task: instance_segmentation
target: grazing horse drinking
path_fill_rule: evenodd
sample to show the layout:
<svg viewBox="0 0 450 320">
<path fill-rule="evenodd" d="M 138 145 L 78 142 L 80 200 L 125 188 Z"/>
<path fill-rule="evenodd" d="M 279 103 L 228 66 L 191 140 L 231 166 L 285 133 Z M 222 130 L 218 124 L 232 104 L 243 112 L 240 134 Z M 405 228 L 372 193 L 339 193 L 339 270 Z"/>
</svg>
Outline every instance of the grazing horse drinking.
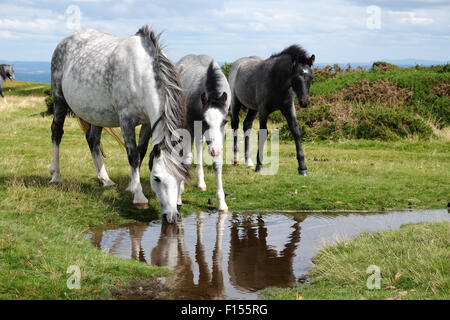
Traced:
<svg viewBox="0 0 450 320">
<path fill-rule="evenodd" d="M 304 156 L 301 144 L 301 132 L 296 117 L 294 102 L 295 94 L 301 107 L 307 107 L 309 103 L 309 90 L 312 79 L 311 67 L 315 59 L 314 55 L 309 57 L 305 50 L 295 44 L 289 47 L 265 60 L 254 56 L 239 59 L 233 63 L 229 75 L 229 81 L 232 94 L 231 101 L 231 125 L 234 132 L 234 165 L 237 165 L 238 159 L 237 132 L 239 124 L 239 112 L 242 106 L 247 108 L 248 112 L 243 124 L 245 137 L 245 160 L 248 167 L 254 167 L 249 152 L 249 143 L 250 129 L 258 112 L 260 127 L 257 160 L 256 171 L 260 171 L 262 167 L 262 157 L 264 144 L 267 136 L 261 130 L 267 130 L 267 121 L 269 114 L 278 109 L 285 117 L 295 140 L 299 174 L 307 176 L 307 168 L 304 161 Z"/>
<path fill-rule="evenodd" d="M 12 65 L 2 64 L 0 64 L 0 94 L 2 97 L 5 104 L 7 104 L 7 102 L 2 89 L 3 81 L 5 81 L 8 77 L 11 81 L 15 80 L 14 74 L 14 70 Z"/>
<path fill-rule="evenodd" d="M 198 187 L 202 190 L 206 190 L 206 186 L 204 178 L 202 155 L 202 148 L 205 139 L 208 146 L 208 150 L 213 159 L 213 166 L 216 176 L 216 183 L 217 187 L 216 196 L 218 200 L 218 210 L 223 213 L 228 211 L 222 184 L 222 171 L 223 143 L 225 128 L 230 102 L 230 88 L 226 78 L 217 62 L 212 58 L 206 55 L 187 55 L 180 60 L 176 65 L 180 75 L 181 82 L 185 91 L 187 107 L 187 125 L 189 133 L 193 139 L 191 141 L 191 149 L 194 138 L 196 142 L 197 166 Z M 180 191 L 182 192 L 184 188 L 182 181 Z M 181 205 L 181 193 L 178 204 Z M 201 127 L 195 124 L 201 124 Z"/>
<path fill-rule="evenodd" d="M 128 38 L 121 38 L 95 30 L 84 30 L 76 32 L 64 39 L 56 48 L 52 58 L 52 92 L 54 100 L 54 117 L 52 125 L 53 158 L 50 171 L 52 176 L 51 182 L 56 183 L 60 182 L 59 147 L 63 133 L 64 121 L 69 108 L 80 118 L 90 124 L 86 134 L 86 138 L 90 148 L 98 178 L 103 186 L 114 185 L 105 169 L 99 146 L 103 127 L 120 127 L 122 132 L 131 169 L 129 186 L 127 190 L 133 192 L 133 202 L 137 208 L 148 208 L 148 201 L 142 192 L 139 170 L 151 134 L 140 134 L 138 147 L 136 144 L 135 127 L 140 124 L 151 128 L 152 148 L 149 165 L 151 172 L 151 186 L 161 207 L 163 220 L 170 223 L 176 221 L 178 213 L 177 204 L 180 183 L 189 177 L 188 169 L 175 151 L 176 143 L 181 137 L 177 129 L 185 126 L 185 102 L 183 93 L 175 67 L 163 52 L 159 43 L 159 38 L 148 26 L 144 26 L 135 35 Z"/>
</svg>

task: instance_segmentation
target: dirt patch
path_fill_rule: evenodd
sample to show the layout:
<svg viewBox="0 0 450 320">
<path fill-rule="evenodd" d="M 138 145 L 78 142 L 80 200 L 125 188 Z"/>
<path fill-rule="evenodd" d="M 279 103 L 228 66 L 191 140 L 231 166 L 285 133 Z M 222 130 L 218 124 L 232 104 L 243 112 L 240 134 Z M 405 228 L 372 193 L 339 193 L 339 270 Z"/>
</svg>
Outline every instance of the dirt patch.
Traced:
<svg viewBox="0 0 450 320">
<path fill-rule="evenodd" d="M 436 86 L 431 89 L 431 92 L 439 96 L 440 97 L 446 96 L 450 96 L 450 83 L 442 83 Z"/>
<path fill-rule="evenodd" d="M 127 288 L 121 289 L 112 289 L 111 292 L 112 296 L 111 299 L 120 300 L 156 300 L 167 299 L 169 294 L 169 289 L 166 283 L 165 278 L 158 278 L 151 282 L 131 282 Z"/>
</svg>

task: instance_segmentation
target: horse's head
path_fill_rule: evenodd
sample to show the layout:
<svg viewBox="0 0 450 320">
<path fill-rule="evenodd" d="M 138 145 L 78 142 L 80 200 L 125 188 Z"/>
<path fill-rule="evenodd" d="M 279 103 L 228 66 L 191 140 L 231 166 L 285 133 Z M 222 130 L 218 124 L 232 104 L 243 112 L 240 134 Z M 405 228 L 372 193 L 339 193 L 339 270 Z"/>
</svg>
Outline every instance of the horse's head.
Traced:
<svg viewBox="0 0 450 320">
<path fill-rule="evenodd" d="M 221 154 L 223 150 L 223 143 L 225 131 L 225 126 L 228 121 L 227 118 L 228 111 L 226 105 L 227 97 L 227 93 L 223 92 L 219 97 L 208 97 L 206 93 L 201 93 L 201 101 L 203 106 L 202 131 L 208 146 L 208 150 L 211 156 L 217 156 Z"/>
<path fill-rule="evenodd" d="M 156 144 L 153 148 L 150 157 L 149 168 L 151 171 L 150 180 L 152 189 L 156 195 L 158 201 L 161 208 L 163 222 L 174 223 L 177 221 L 178 215 L 177 201 L 181 178 L 174 174 L 174 170 L 169 167 L 173 165 L 169 158 L 171 156 L 169 152 L 166 152 L 160 144 Z"/>
<path fill-rule="evenodd" d="M 292 64 L 293 68 L 293 74 L 291 82 L 292 84 L 292 88 L 297 96 L 299 103 L 302 108 L 308 107 L 309 103 L 309 91 L 310 87 L 313 77 L 311 66 L 313 65 L 315 59 L 315 55 L 313 55 L 305 61 L 301 61 L 293 60 Z"/>
<path fill-rule="evenodd" d="M 15 80 L 14 74 L 14 70 L 12 65 L 2 65 L 0 70 L 2 78 L 3 78 L 5 81 L 7 77 L 8 78 L 11 80 Z"/>
</svg>

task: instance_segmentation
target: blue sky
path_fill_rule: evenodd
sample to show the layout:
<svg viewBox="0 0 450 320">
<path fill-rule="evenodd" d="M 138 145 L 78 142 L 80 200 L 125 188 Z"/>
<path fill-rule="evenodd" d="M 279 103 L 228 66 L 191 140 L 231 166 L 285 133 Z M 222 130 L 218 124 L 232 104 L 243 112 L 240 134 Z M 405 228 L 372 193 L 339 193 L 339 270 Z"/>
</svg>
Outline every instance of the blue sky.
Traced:
<svg viewBox="0 0 450 320">
<path fill-rule="evenodd" d="M 170 0 L 75 0 L 69 1 L 40 0 L 0 0 L 0 60 L 27 61 L 50 61 L 53 50 L 59 41 L 78 27 L 93 28 L 124 37 L 134 34 L 142 25 L 148 24 L 158 31 L 166 30 L 163 37 L 168 56 L 175 61 L 189 53 L 204 53 L 212 56 L 219 61 L 232 61 L 244 56 L 255 55 L 266 57 L 293 43 L 300 44 L 310 52 L 316 54 L 316 62 L 333 62 L 368 61 L 382 59 L 402 59 L 411 58 L 446 61 L 450 60 L 450 0 L 407 1 L 393 0 L 325 0 L 304 1 L 284 0 L 280 1 L 246 0 L 217 1 L 209 0 L 180 1 Z M 368 7 L 374 5 L 380 9 L 379 14 L 368 11 Z M 79 8 L 81 15 L 77 20 L 76 10 L 67 10 L 71 5 Z M 374 28 L 373 21 L 379 22 L 379 28 Z"/>
</svg>

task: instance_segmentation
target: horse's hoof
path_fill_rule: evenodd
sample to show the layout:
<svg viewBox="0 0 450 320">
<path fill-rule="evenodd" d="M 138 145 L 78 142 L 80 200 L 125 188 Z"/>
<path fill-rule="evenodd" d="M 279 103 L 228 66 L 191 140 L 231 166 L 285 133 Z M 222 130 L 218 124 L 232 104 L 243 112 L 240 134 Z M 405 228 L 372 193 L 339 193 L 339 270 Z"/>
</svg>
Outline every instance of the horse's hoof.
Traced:
<svg viewBox="0 0 450 320">
<path fill-rule="evenodd" d="M 219 214 L 224 214 L 228 213 L 228 208 L 224 208 L 226 209 L 219 210 Z"/>
<path fill-rule="evenodd" d="M 144 210 L 149 208 L 149 207 L 148 203 L 134 203 L 134 207 L 139 210 Z"/>
<path fill-rule="evenodd" d="M 260 172 L 262 170 L 262 166 L 261 165 L 257 165 L 255 169 L 256 172 Z"/>
<path fill-rule="evenodd" d="M 231 164 L 235 167 L 238 167 L 239 165 L 239 163 L 237 162 L 233 162 L 233 164 Z"/>
<path fill-rule="evenodd" d="M 300 175 L 305 176 L 309 175 L 307 174 L 307 170 L 300 170 L 298 171 Z"/>
<path fill-rule="evenodd" d="M 206 191 L 208 189 L 205 187 L 200 187 L 198 188 L 202 191 Z"/>
<path fill-rule="evenodd" d="M 246 167 L 249 169 L 255 169 L 255 166 L 253 165 L 249 166 Z"/>
</svg>

